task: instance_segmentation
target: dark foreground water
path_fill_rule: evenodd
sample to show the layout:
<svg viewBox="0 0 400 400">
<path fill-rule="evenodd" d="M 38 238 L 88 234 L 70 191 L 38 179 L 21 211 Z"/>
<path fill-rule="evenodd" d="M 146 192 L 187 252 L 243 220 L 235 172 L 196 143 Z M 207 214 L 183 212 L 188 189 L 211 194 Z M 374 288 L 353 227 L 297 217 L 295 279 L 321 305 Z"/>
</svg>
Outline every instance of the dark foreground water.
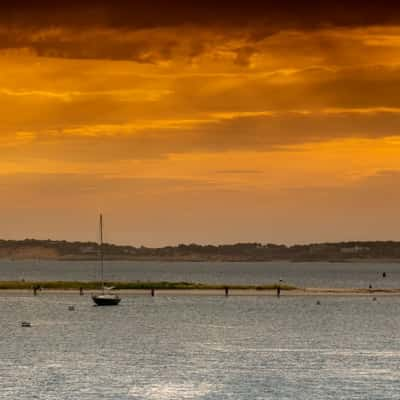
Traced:
<svg viewBox="0 0 400 400">
<path fill-rule="evenodd" d="M 272 262 L 215 263 L 209 262 L 141 262 L 114 261 L 105 263 L 105 279 L 119 281 L 179 281 L 230 284 L 263 284 L 274 283 L 282 279 L 285 283 L 303 287 L 321 287 L 366 288 L 371 283 L 373 287 L 394 288 L 400 288 L 400 263 L 336 263 L 322 262 L 306 263 Z M 98 262 L 83 262 L 31 261 L 18 261 L 0 260 L 0 280 L 36 280 L 45 281 L 58 280 L 71 281 L 75 280 L 88 281 L 98 279 Z M 382 277 L 382 272 L 386 272 L 386 278 Z"/>
<path fill-rule="evenodd" d="M 247 297 L 179 296 L 173 297 L 125 296 L 120 306 L 108 308 L 92 306 L 90 296 L 42 294 L 35 298 L 1 293 L 0 301 L 0 399 L 83 400 L 113 399 L 117 400 L 216 399 L 260 400 L 269 399 L 335 399 L 399 399 L 400 388 L 400 299 L 396 297 L 379 298 L 374 302 L 371 297 L 320 297 L 321 304 L 317 306 L 315 297 Z M 20 320 L 31 320 L 33 328 L 20 328 Z M 75 305 L 75 311 L 68 311 L 68 305 Z"/>
</svg>

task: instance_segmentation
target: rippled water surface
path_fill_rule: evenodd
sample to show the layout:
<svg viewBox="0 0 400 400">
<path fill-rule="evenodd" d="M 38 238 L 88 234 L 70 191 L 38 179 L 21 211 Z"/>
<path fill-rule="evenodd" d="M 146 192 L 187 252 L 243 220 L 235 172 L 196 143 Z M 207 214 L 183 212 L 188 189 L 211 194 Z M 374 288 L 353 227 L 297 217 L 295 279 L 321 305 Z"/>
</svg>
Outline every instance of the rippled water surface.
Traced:
<svg viewBox="0 0 400 400">
<path fill-rule="evenodd" d="M 283 279 L 286 283 L 302 287 L 343 287 L 366 288 L 370 283 L 374 287 L 392 287 L 400 288 L 400 263 L 333 263 L 325 262 L 303 263 L 277 262 L 243 262 L 239 263 L 229 262 L 224 263 L 212 262 L 145 262 L 107 261 L 105 265 L 105 276 L 106 280 L 127 281 L 178 281 L 231 284 L 258 284 L 273 283 Z M 73 280 L 88 281 L 96 279 L 98 268 L 98 262 L 63 262 L 38 260 L 30 261 L 20 261 L 0 260 L 0 280 L 60 280 L 69 281 Z M 386 272 L 386 278 L 382 277 L 382 272 Z"/>
<path fill-rule="evenodd" d="M 118 307 L 93 307 L 89 296 L 43 293 L 36 297 L 2 293 L 0 299 L 0 399 L 158 399 L 367 399 L 399 399 L 400 388 L 400 299 L 396 297 L 378 297 L 376 302 L 370 297 L 320 297 L 320 305 L 316 304 L 316 297 L 275 297 L 162 296 L 125 296 Z M 20 320 L 31 320 L 32 328 L 21 328 Z M 68 311 L 68 305 L 75 305 L 75 311 Z"/>
</svg>

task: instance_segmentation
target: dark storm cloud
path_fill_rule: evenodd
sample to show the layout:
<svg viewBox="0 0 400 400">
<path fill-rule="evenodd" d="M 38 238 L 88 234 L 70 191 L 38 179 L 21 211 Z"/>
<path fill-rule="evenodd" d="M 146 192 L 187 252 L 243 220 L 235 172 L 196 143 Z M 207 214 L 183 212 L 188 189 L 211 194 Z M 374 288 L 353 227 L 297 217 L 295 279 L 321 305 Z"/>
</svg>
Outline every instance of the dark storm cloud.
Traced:
<svg viewBox="0 0 400 400">
<path fill-rule="evenodd" d="M 74 0 L 68 1 L 54 1 L 41 0 L 37 1 L 1 1 L 0 6 L 0 50 L 29 49 L 39 56 L 64 58 L 130 60 L 142 63 L 153 63 L 174 59 L 177 53 L 190 60 L 198 55 L 206 53 L 208 48 L 219 41 L 226 42 L 229 38 L 238 37 L 244 38 L 245 42 L 235 50 L 236 56 L 234 63 L 245 68 L 250 64 L 252 56 L 257 53 L 257 43 L 270 36 L 283 30 L 294 29 L 305 31 L 328 27 L 355 27 L 394 25 L 400 24 L 400 7 L 395 6 L 391 7 L 391 2 L 329 2 L 247 1 L 244 5 L 225 0 L 212 2 L 207 0 L 199 2 L 157 0 L 149 2 L 96 0 L 88 2 Z M 134 34 L 146 29 L 161 30 L 164 34 L 152 34 L 138 37 Z M 189 32 L 178 31 L 191 26 L 196 31 Z M 201 36 L 206 32 L 210 34 L 207 39 Z M 325 49 L 330 43 L 320 43 Z M 178 47 L 186 43 L 184 51 Z M 170 32 L 175 30 L 175 35 Z"/>
<path fill-rule="evenodd" d="M 66 1 L 58 1 L 41 0 L 37 1 L 2 1 L 0 7 L 0 19 L 1 23 L 22 24 L 26 26 L 43 27 L 65 25 L 69 26 L 74 25 L 99 25 L 117 28 L 140 28 L 189 24 L 247 24 L 262 21 L 266 23 L 266 27 L 273 30 L 279 28 L 312 28 L 326 25 L 341 26 L 353 26 L 395 24 L 400 21 L 400 9 L 393 1 L 379 2 L 351 1 L 346 2 L 332 1 L 313 2 L 275 1 L 248 1 L 239 3 L 225 0 L 214 1 L 206 0 L 200 1 L 154 0 L 150 2 L 95 0 L 88 2 L 74 0 Z"/>
</svg>

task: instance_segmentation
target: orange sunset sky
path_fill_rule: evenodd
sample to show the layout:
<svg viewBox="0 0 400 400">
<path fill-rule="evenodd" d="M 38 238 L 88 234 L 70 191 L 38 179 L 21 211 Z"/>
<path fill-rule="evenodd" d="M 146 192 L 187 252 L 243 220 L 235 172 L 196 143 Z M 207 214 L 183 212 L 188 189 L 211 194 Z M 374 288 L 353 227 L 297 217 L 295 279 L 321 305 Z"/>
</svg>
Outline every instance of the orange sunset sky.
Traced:
<svg viewBox="0 0 400 400">
<path fill-rule="evenodd" d="M 303 3 L 277 2 L 200 2 L 156 1 L 144 3 L 113 1 L 72 1 L 2 2 L 0 6 L 0 237 L 7 239 L 44 238 L 75 240 L 97 240 L 97 216 L 100 210 L 105 214 L 105 239 L 117 243 L 152 246 L 182 243 L 228 243 L 242 241 L 293 243 L 352 240 L 400 240 L 400 9 L 378 1 L 371 5 L 354 2 Z"/>
</svg>

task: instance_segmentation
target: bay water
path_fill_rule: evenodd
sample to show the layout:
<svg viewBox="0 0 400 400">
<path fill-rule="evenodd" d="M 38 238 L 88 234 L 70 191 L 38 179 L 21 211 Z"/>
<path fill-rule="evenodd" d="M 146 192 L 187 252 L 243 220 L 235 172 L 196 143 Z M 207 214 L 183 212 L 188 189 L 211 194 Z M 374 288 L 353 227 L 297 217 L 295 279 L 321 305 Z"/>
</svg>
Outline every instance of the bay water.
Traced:
<svg viewBox="0 0 400 400">
<path fill-rule="evenodd" d="M 103 399 L 107 400 L 228 399 L 242 400 L 281 399 L 398 399 L 400 390 L 400 298 L 396 296 L 283 296 L 279 298 L 264 296 L 165 295 L 152 297 L 148 295 L 125 295 L 118 307 L 94 307 L 89 295 L 80 296 L 76 293 L 40 293 L 35 298 L 30 292 L 12 293 L 4 291 L 0 293 L 0 399 L 87 400 Z M 106 262 L 107 279 L 113 280 L 185 281 L 211 283 L 271 283 L 281 279 L 289 283 L 306 287 L 365 287 L 369 284 L 382 287 L 400 287 L 399 265 L 395 264 L 353 263 L 156 263 Z M 89 262 L 0 261 L 0 280 L 96 280 L 97 264 Z M 21 321 L 31 321 L 32 328 L 21 328 Z"/>
<path fill-rule="evenodd" d="M 183 399 L 305 399 L 398 399 L 400 388 L 400 299 L 396 297 L 378 297 L 375 302 L 369 297 L 319 297 L 319 306 L 314 296 L 272 297 L 259 296 L 237 297 L 180 295 L 155 297 L 139 295 L 125 296 L 118 307 L 94 307 L 88 295 L 66 294 L 41 294 L 37 296 L 1 293 L 0 298 L 0 399 L 87 400 L 107 399 L 111 400 L 146 399 L 152 400 Z M 32 328 L 21 328 L 20 320 L 30 320 Z M 68 310 L 73 304 L 75 311 Z"/>
<path fill-rule="evenodd" d="M 303 263 L 279 262 L 174 262 L 106 261 L 104 269 L 105 273 L 105 279 L 111 281 L 159 281 L 231 284 L 253 284 L 257 285 L 273 283 L 283 280 L 287 284 L 303 287 L 365 288 L 369 286 L 387 288 L 400 288 L 400 263 L 368 262 L 340 263 L 321 262 Z M 0 260 L 0 280 L 5 281 L 23 280 L 30 281 L 91 281 L 99 279 L 99 267 L 97 261 L 64 261 L 24 260 L 20 261 Z M 387 278 L 382 277 L 384 271 Z"/>
</svg>

